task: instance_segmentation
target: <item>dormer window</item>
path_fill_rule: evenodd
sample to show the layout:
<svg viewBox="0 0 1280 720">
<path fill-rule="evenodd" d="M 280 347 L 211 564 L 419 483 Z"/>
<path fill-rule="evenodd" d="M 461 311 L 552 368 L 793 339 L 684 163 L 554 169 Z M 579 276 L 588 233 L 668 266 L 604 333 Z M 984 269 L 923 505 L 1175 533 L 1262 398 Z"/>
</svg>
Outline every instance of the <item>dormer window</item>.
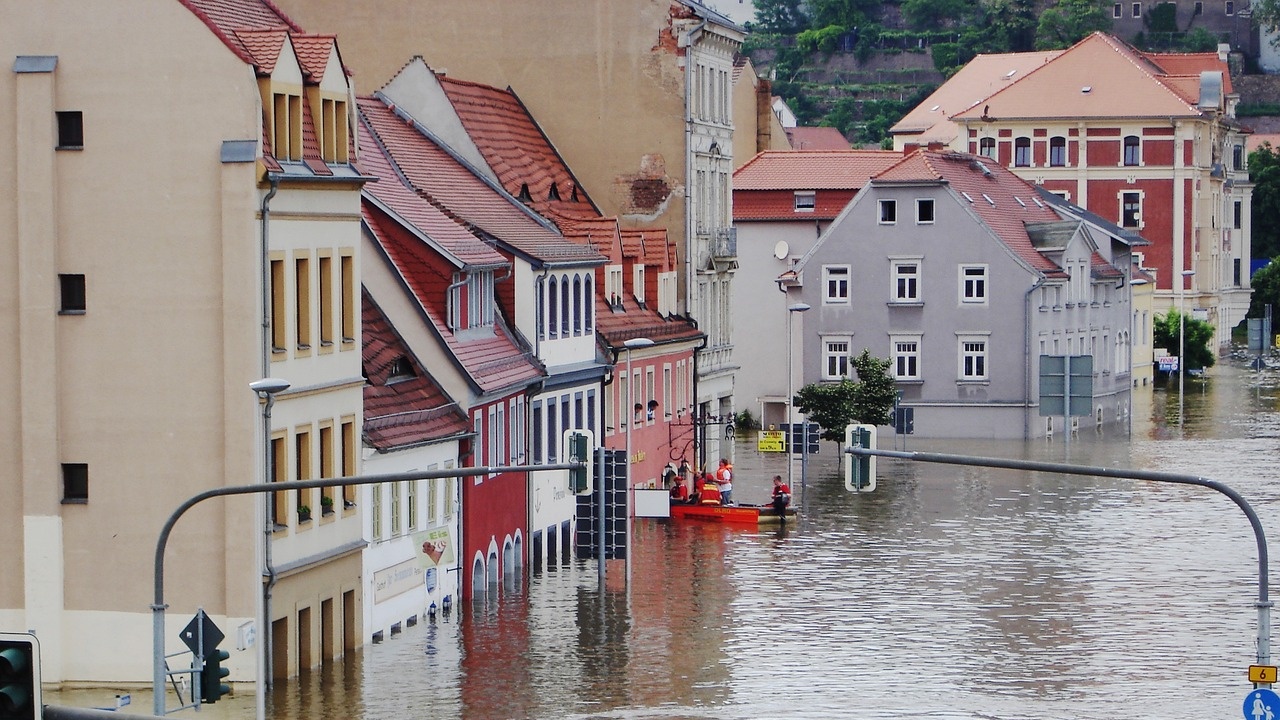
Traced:
<svg viewBox="0 0 1280 720">
<path fill-rule="evenodd" d="M 302 131 L 303 121 L 301 96 L 278 92 L 273 94 L 272 134 L 273 156 L 280 161 L 300 161 L 302 157 Z"/>
<path fill-rule="evenodd" d="M 386 384 L 389 385 L 411 379 L 417 376 L 412 364 L 406 356 L 399 356 L 393 360 L 390 367 Z"/>
<path fill-rule="evenodd" d="M 528 185 L 523 183 L 518 194 L 517 199 L 523 202 L 529 202 L 532 200 Z"/>
<path fill-rule="evenodd" d="M 796 191 L 794 194 L 794 208 L 795 212 L 804 212 L 809 213 L 814 212 L 816 205 L 816 193 L 813 191 Z"/>
<path fill-rule="evenodd" d="M 469 274 L 455 273 L 448 300 L 449 322 L 450 329 L 455 331 L 490 326 L 494 324 L 494 279 L 492 271 L 473 271 Z"/>
<path fill-rule="evenodd" d="M 320 113 L 321 117 L 319 142 L 322 160 L 331 163 L 348 163 L 349 132 L 347 104 L 344 100 L 322 99 Z"/>
<path fill-rule="evenodd" d="M 622 297 L 623 288 L 622 277 L 622 267 L 617 265 L 612 265 L 607 268 L 605 274 L 605 295 L 608 299 L 611 305 L 615 306 L 619 305 Z"/>
<path fill-rule="evenodd" d="M 644 305 L 645 293 L 645 265 L 637 263 L 633 268 L 633 294 L 639 304 Z"/>
<path fill-rule="evenodd" d="M 561 200 L 557 185 L 553 182 L 550 187 L 548 194 L 548 200 L 553 201 L 557 201 Z"/>
</svg>

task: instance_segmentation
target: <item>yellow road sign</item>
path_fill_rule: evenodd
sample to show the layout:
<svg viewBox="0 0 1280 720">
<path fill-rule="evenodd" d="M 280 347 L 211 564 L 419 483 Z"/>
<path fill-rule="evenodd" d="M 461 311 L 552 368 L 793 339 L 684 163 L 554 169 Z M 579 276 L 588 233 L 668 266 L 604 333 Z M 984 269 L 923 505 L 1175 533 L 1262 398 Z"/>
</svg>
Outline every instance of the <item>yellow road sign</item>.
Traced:
<svg viewBox="0 0 1280 720">
<path fill-rule="evenodd" d="M 782 431 L 761 431 L 758 436 L 757 445 L 758 452 L 785 452 L 786 444 L 785 433 Z"/>
<path fill-rule="evenodd" d="M 1277 682 L 1277 666 L 1263 665 L 1251 665 L 1249 668 L 1249 681 L 1255 683 L 1263 683 L 1272 684 Z"/>
</svg>

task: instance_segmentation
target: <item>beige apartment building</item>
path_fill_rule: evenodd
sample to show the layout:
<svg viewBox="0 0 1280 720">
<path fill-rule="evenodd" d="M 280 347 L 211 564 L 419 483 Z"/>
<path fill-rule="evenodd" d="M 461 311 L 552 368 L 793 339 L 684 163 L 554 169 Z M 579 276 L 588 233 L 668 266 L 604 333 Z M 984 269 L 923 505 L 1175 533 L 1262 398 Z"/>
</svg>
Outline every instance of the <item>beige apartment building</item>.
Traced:
<svg viewBox="0 0 1280 720">
<path fill-rule="evenodd" d="M 345 62 L 354 69 L 363 90 L 373 91 L 391 78 L 414 56 L 422 56 L 435 71 L 501 88 L 510 86 L 538 121 L 604 215 L 618 217 L 623 229 L 664 228 L 677 242 L 680 267 L 680 313 L 692 315 L 709 340 L 698 356 L 697 402 L 703 417 L 723 418 L 733 411 L 734 374 L 742 359 L 734 357 L 731 333 L 731 284 L 737 265 L 736 235 L 732 226 L 731 175 L 737 164 L 735 139 L 740 131 L 755 138 L 756 112 L 738 118 L 739 108 L 755 109 L 754 103 L 734 103 L 735 60 L 746 33 L 739 25 L 693 0 L 584 1 L 565 0 L 513 3 L 502 0 L 386 1 L 361 4 L 335 0 L 281 0 L 277 4 L 303 24 L 339 33 Z M 703 440 L 709 457 L 719 457 L 721 436 L 718 422 Z M 757 85 L 742 82 L 739 87 L 752 93 Z"/>
<path fill-rule="evenodd" d="M 44 681 L 66 685 L 150 681 L 153 557 L 162 524 L 182 502 L 201 491 L 264 481 L 263 406 L 248 384 L 269 375 L 291 383 L 274 403 L 269 434 L 276 452 L 272 480 L 356 474 L 362 386 L 359 329 L 359 176 L 351 162 L 349 114 L 353 96 L 332 36 L 309 36 L 261 0 L 121 0 L 109 3 L 0 1 L 0 42 L 9 72 L 0 74 L 0 172 L 10 180 L 0 202 L 0 334 L 9 339 L 0 355 L 0 460 L 0 543 L 11 551 L 0 556 L 0 630 L 35 630 L 42 642 Z M 328 493 L 337 503 L 324 504 L 321 490 L 209 500 L 189 510 L 175 526 L 165 554 L 166 652 L 180 651 L 179 630 L 202 607 L 225 633 L 232 681 L 254 680 L 256 651 L 268 649 L 277 677 L 337 657 L 359 642 L 361 519 L 350 487 Z"/>
</svg>

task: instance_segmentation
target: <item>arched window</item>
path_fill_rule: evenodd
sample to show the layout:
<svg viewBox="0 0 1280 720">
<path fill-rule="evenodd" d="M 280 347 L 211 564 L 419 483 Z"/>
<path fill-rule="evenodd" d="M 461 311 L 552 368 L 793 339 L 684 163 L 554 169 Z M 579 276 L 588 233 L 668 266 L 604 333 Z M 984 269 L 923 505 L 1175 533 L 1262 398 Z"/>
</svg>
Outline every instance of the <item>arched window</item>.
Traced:
<svg viewBox="0 0 1280 720">
<path fill-rule="evenodd" d="M 574 303 L 573 314 L 573 332 L 576 337 L 582 335 L 582 324 L 583 320 L 582 316 L 583 302 L 581 276 L 575 275 L 573 282 L 573 299 Z"/>
<path fill-rule="evenodd" d="M 1126 166 L 1136 166 L 1140 164 L 1140 148 L 1139 137 L 1133 135 L 1124 137 L 1123 144 L 1123 164 Z"/>
<path fill-rule="evenodd" d="M 487 588 L 484 564 L 481 558 L 477 556 L 473 565 L 471 583 L 473 599 L 480 599 L 484 598 Z"/>
<path fill-rule="evenodd" d="M 561 337 L 569 337 L 571 330 L 571 289 L 567 275 L 561 279 Z"/>
<path fill-rule="evenodd" d="M 595 305 L 594 301 L 593 282 L 593 275 L 587 275 L 584 284 L 584 325 L 586 334 L 590 334 L 593 332 Z"/>
<path fill-rule="evenodd" d="M 547 302 L 548 318 L 548 337 L 554 338 L 558 336 L 558 311 L 559 305 L 557 301 L 557 295 L 558 281 L 556 277 L 552 276 L 548 283 L 548 298 Z"/>
<path fill-rule="evenodd" d="M 1015 140 L 1015 146 L 1014 165 L 1020 167 L 1029 167 L 1031 164 L 1031 143 L 1030 138 L 1024 137 L 1020 137 Z"/>
<path fill-rule="evenodd" d="M 1061 167 L 1066 165 L 1066 138 L 1061 136 L 1055 136 L 1050 139 L 1049 147 L 1050 151 L 1049 162 L 1050 166 Z"/>
<path fill-rule="evenodd" d="M 982 137 L 979 142 L 979 154 L 992 159 L 995 159 L 996 155 L 996 142 L 994 138 L 990 137 Z"/>
<path fill-rule="evenodd" d="M 544 294 L 546 290 L 544 279 L 538 278 L 536 285 L 536 299 L 537 305 L 536 310 L 538 339 L 542 340 L 546 338 L 546 329 L 547 325 L 546 310 L 546 303 Z"/>
</svg>

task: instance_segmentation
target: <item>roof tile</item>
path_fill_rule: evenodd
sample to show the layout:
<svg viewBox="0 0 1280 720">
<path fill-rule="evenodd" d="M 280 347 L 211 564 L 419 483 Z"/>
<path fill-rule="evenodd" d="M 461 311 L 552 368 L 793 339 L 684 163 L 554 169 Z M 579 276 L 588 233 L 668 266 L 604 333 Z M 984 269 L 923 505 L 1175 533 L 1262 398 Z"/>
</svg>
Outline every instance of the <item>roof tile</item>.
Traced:
<svg viewBox="0 0 1280 720">
<path fill-rule="evenodd" d="M 901 160 L 902 154 L 894 151 L 845 149 L 841 150 L 822 150 L 762 151 L 734 172 L 733 183 L 736 199 L 738 190 L 781 190 L 856 189 L 862 187 L 869 178 Z"/>
</svg>

